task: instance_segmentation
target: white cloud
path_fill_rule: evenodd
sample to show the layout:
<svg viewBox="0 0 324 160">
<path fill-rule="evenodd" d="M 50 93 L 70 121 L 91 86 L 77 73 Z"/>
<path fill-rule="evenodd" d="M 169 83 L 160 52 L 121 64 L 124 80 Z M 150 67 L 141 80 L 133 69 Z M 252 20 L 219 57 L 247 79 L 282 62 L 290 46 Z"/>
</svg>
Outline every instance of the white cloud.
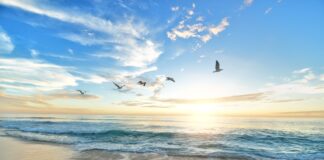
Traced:
<svg viewBox="0 0 324 160">
<path fill-rule="evenodd" d="M 175 50 L 174 55 L 170 58 L 173 60 L 185 53 L 185 50 L 183 48 L 179 48 Z"/>
<path fill-rule="evenodd" d="M 204 21 L 204 17 L 200 16 L 196 18 L 196 22 L 197 21 L 201 22 Z"/>
<path fill-rule="evenodd" d="M 267 14 L 269 14 L 272 10 L 272 8 L 270 7 L 266 9 L 264 13 Z"/>
<path fill-rule="evenodd" d="M 175 11 L 177 11 L 181 8 L 178 6 L 174 6 L 170 8 L 172 9 L 170 10 Z"/>
<path fill-rule="evenodd" d="M 274 84 L 268 85 L 264 91 L 266 91 L 273 92 L 273 96 L 277 96 L 279 97 L 284 95 L 287 96 L 292 97 L 297 95 L 320 94 L 324 94 L 324 87 L 321 87 L 321 82 L 317 80 L 322 80 L 320 79 L 316 80 L 316 77 L 320 75 L 318 75 L 314 74 L 312 70 L 309 68 L 304 68 L 299 70 L 293 71 L 293 76 L 288 78 L 289 80 L 285 81 L 284 83 Z"/>
<path fill-rule="evenodd" d="M 230 26 L 229 25 L 228 18 L 226 17 L 224 18 L 223 18 L 221 22 L 217 26 L 213 26 L 209 28 L 209 30 L 213 35 L 217 35 L 226 29 L 226 27 Z"/>
<path fill-rule="evenodd" d="M 245 6 L 249 6 L 252 5 L 253 1 L 254 0 L 244 0 L 244 2 L 243 2 Z"/>
<path fill-rule="evenodd" d="M 201 40 L 206 43 L 207 42 L 211 39 L 212 39 L 212 36 L 210 34 L 206 34 L 206 35 L 201 36 Z"/>
<path fill-rule="evenodd" d="M 13 43 L 12 43 L 11 39 L 7 34 L 7 33 L 3 31 L 1 27 L 0 28 L 0 45 L 1 43 L 0 48 L 0 54 L 9 53 L 11 53 L 13 51 L 14 47 Z"/>
<path fill-rule="evenodd" d="M 103 19 L 87 14 L 69 12 L 61 11 L 57 9 L 54 9 L 50 7 L 46 7 L 43 3 L 43 5 L 32 0 L 27 1 L 19 0 L 11 0 L 9 1 L 0 1 L 0 4 L 18 8 L 32 13 L 50 17 L 51 18 L 66 22 L 68 23 L 72 23 L 79 24 L 94 30 L 112 34 L 113 33 L 118 32 L 126 34 L 129 34 L 134 36 L 139 37 L 140 35 L 141 30 L 136 30 L 132 27 L 130 23 L 112 23 L 111 21 Z"/>
<path fill-rule="evenodd" d="M 189 10 L 187 11 L 188 15 L 192 16 L 194 13 L 194 11 L 193 10 Z"/>
<path fill-rule="evenodd" d="M 36 58 L 39 54 L 39 52 L 38 51 L 34 49 L 30 49 L 30 53 L 33 58 Z"/>
<path fill-rule="evenodd" d="M 304 68 L 302 69 L 293 71 L 293 73 L 298 74 L 303 74 L 308 72 L 312 70 L 309 68 Z"/>
<path fill-rule="evenodd" d="M 74 50 L 70 48 L 68 48 L 68 53 L 72 55 L 74 54 Z"/>
<path fill-rule="evenodd" d="M 228 18 L 224 17 L 221 22 L 217 25 L 206 25 L 201 22 L 203 22 L 203 18 L 204 17 L 200 16 L 195 20 L 201 23 L 199 23 L 187 24 L 189 20 L 194 13 L 194 11 L 193 10 L 195 5 L 193 5 L 193 9 L 192 10 L 188 10 L 187 12 L 186 19 L 179 21 L 178 25 L 176 26 L 166 33 L 169 39 L 174 41 L 178 38 L 186 39 L 193 38 L 197 38 L 206 43 L 207 42 L 212 39 L 213 35 L 217 35 L 225 30 L 229 25 Z"/>
<path fill-rule="evenodd" d="M 160 93 L 164 87 L 164 83 L 166 80 L 166 76 L 164 75 L 158 75 L 160 76 L 156 76 L 156 78 L 154 82 L 150 83 L 149 87 L 148 85 L 149 89 L 153 90 L 154 94 L 153 96 L 156 97 L 160 95 Z"/>
<path fill-rule="evenodd" d="M 77 86 L 79 81 L 84 81 L 82 82 L 101 84 L 110 80 L 105 77 L 89 73 L 80 73 L 69 67 L 65 67 L 39 60 L 34 59 L 30 59 L 14 58 L 8 59 L 0 58 L 0 88 L 10 89 L 15 90 L 21 90 L 33 92 L 36 91 L 47 91 L 58 90 L 63 89 L 69 86 Z"/>
<path fill-rule="evenodd" d="M 111 43 L 117 43 L 117 42 L 110 39 L 102 38 L 97 38 L 92 36 L 80 34 L 63 33 L 58 35 L 60 37 L 67 40 L 78 43 L 85 46 L 98 45 L 103 45 Z"/>
<path fill-rule="evenodd" d="M 295 81 L 290 82 L 281 84 L 274 85 L 268 88 L 267 90 L 275 93 L 276 94 L 283 95 L 281 94 L 286 94 L 290 96 L 291 96 L 294 94 L 323 94 L 324 92 L 324 88 L 319 88 L 317 87 L 319 86 L 305 83 L 299 83 Z"/>
<path fill-rule="evenodd" d="M 58 89 L 62 89 L 68 86 L 76 86 L 78 82 L 76 82 L 78 78 L 74 76 L 68 72 L 67 68 L 37 60 L 19 59 L 5 59 L 1 58 L 0 61 L 0 86 L 7 88 L 20 89 L 33 91 L 34 90 L 39 90 L 46 91 Z"/>
<path fill-rule="evenodd" d="M 110 74 L 103 75 L 101 76 L 111 81 L 127 82 L 140 76 L 148 72 L 156 71 L 158 68 L 155 66 L 150 66 L 152 67 L 142 68 L 138 68 L 134 70 L 130 71 L 120 70 L 109 70 L 108 73 Z M 100 72 L 107 72 L 104 70 Z"/>
<path fill-rule="evenodd" d="M 85 82 L 100 84 L 105 82 L 109 82 L 107 81 L 109 80 L 101 76 L 95 75 L 91 75 L 89 76 L 85 76 L 82 78 L 80 77 L 76 79 L 81 80 Z"/>
<path fill-rule="evenodd" d="M 104 33 L 98 37 L 93 34 L 82 35 L 72 34 L 60 34 L 59 36 L 68 40 L 79 43 L 83 45 L 103 45 L 116 44 L 111 51 L 104 51 L 118 61 L 124 66 L 141 67 L 145 67 L 155 62 L 156 60 L 162 52 L 158 50 L 158 45 L 147 37 L 149 32 L 145 25 L 139 21 L 134 22 L 134 17 L 123 17 L 127 20 L 113 22 L 109 20 L 83 13 L 70 12 L 47 6 L 45 4 L 35 3 L 37 2 L 32 0 L 30 1 L 13 0 L 9 1 L 0 1 L 1 4 L 18 8 L 32 13 L 46 16 L 58 20 L 68 23 L 71 23 L 81 25 L 95 31 Z"/>
<path fill-rule="evenodd" d="M 306 83 L 312 80 L 315 80 L 316 78 L 316 76 L 310 68 L 304 68 L 302 69 L 293 71 L 293 75 L 294 74 L 297 76 L 302 76 L 302 78 L 297 81 L 301 82 Z"/>
<path fill-rule="evenodd" d="M 124 66 L 140 67 L 144 67 L 144 68 L 151 64 L 152 64 L 157 60 L 161 53 L 162 52 L 158 50 L 158 44 L 155 43 L 149 40 L 141 41 L 136 40 L 132 38 L 124 38 L 123 41 L 128 45 L 115 45 L 114 48 L 113 52 L 111 51 L 101 51 L 103 52 L 93 54 L 93 56 L 101 58 L 106 58 L 104 57 L 112 58 L 118 61 Z"/>
<path fill-rule="evenodd" d="M 253 1 L 254 0 L 244 0 L 242 5 L 240 7 L 241 10 L 252 5 Z"/>
</svg>

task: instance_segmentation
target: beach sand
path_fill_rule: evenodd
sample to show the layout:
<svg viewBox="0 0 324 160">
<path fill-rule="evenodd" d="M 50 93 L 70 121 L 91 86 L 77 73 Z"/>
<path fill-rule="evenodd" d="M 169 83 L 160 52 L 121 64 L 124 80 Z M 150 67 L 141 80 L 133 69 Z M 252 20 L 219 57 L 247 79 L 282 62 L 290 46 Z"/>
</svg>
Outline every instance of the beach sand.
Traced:
<svg viewBox="0 0 324 160">
<path fill-rule="evenodd" d="M 26 141 L 9 137 L 1 136 L 0 137 L 0 159 L 3 160 L 68 160 L 75 156 L 76 152 L 69 148 L 69 147 L 62 145 L 54 145 L 46 143 L 34 142 Z"/>
</svg>

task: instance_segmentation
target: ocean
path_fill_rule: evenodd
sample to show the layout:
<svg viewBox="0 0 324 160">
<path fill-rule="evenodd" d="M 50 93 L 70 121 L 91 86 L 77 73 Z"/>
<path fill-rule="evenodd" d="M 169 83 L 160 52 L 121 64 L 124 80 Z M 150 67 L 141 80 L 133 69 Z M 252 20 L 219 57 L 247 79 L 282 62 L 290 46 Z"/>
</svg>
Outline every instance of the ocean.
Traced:
<svg viewBox="0 0 324 160">
<path fill-rule="evenodd" d="M 7 115 L 0 118 L 0 128 L 3 136 L 15 137 L 26 140 L 61 144 L 65 144 L 80 152 L 95 150 L 100 150 L 110 152 L 145 153 L 153 153 L 168 156 L 195 157 L 211 159 L 215 158 L 224 159 L 324 159 L 324 119 L 298 118 L 235 118 L 192 116 L 176 116 L 172 117 L 162 116 L 95 116 L 73 115 L 18 115 Z"/>
</svg>

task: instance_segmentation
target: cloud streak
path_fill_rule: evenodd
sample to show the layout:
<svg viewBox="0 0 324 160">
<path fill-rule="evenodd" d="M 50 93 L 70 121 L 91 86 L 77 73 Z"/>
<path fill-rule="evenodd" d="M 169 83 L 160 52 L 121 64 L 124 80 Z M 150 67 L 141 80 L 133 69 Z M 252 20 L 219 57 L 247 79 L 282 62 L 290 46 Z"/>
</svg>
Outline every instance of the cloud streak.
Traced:
<svg viewBox="0 0 324 160">
<path fill-rule="evenodd" d="M 256 102 L 265 100 L 265 99 L 268 95 L 268 93 L 264 92 L 259 92 L 257 93 L 252 93 L 237 95 L 221 97 L 209 98 L 192 99 L 172 98 L 164 98 L 152 97 L 149 99 L 139 100 L 135 101 L 125 101 L 118 103 L 121 105 L 131 106 L 136 107 L 148 107 L 146 106 L 152 107 L 163 108 L 174 107 L 178 105 L 183 105 L 190 104 L 188 105 L 197 104 L 210 104 L 231 103 L 235 103 L 252 102 Z"/>
<path fill-rule="evenodd" d="M 14 50 L 14 46 L 12 42 L 10 37 L 7 34 L 1 27 L 0 25 L 0 45 L 1 43 L 0 48 L 0 54 L 3 54 L 10 53 Z"/>
<path fill-rule="evenodd" d="M 67 86 L 77 86 L 77 77 L 73 76 L 72 74 L 68 72 L 67 68 L 60 66 L 43 62 L 39 60 L 17 59 L 5 59 L 1 58 L 0 61 L 0 86 L 5 87 L 17 88 L 19 86 L 23 89 L 31 91 L 32 90 L 37 90 L 46 91 L 58 89 L 62 89 Z"/>
<path fill-rule="evenodd" d="M 80 25 L 92 30 L 103 33 L 102 39 L 94 36 L 95 35 L 89 35 L 86 37 L 73 34 L 69 34 L 65 33 L 60 35 L 62 38 L 85 45 L 109 45 L 111 42 L 118 45 L 112 45 L 110 50 L 104 50 L 106 57 L 109 57 L 119 61 L 122 66 L 139 67 L 145 67 L 155 62 L 162 52 L 158 50 L 158 45 L 147 37 L 148 33 L 148 30 L 144 24 L 140 22 L 134 23 L 134 17 L 125 17 L 126 20 L 121 20 L 117 22 L 113 22 L 109 20 L 83 13 L 69 12 L 41 4 L 31 1 L 12 0 L 10 1 L 0 1 L 0 4 L 21 9 L 28 12 L 49 17 L 64 22 Z M 101 57 L 104 57 L 102 54 Z"/>
</svg>

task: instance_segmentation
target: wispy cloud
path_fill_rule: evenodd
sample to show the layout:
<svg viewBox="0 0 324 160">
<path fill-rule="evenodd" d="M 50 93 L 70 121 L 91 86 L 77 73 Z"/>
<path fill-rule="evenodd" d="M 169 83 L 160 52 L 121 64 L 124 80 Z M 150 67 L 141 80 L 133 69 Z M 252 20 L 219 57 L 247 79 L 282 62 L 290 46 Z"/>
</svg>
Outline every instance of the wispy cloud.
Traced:
<svg viewBox="0 0 324 160">
<path fill-rule="evenodd" d="M 192 22 L 190 20 L 194 14 L 195 4 L 193 4 L 192 9 L 188 10 L 186 15 L 185 18 L 178 22 L 178 25 L 176 26 L 166 33 L 168 38 L 171 40 L 175 41 L 176 39 L 180 38 L 184 39 L 195 38 L 199 39 L 204 42 L 208 42 L 213 36 L 217 35 L 225 30 L 229 25 L 228 18 L 224 17 L 218 25 L 207 25 L 203 23 L 204 19 L 202 16 L 198 16 L 198 18 L 196 18 L 196 21 Z"/>
<path fill-rule="evenodd" d="M 111 40 L 111 39 L 95 37 L 94 35 L 82 34 L 66 33 L 62 33 L 58 35 L 60 37 L 67 40 L 78 43 L 85 46 L 99 45 L 116 44 L 117 44 L 117 41 Z"/>
<path fill-rule="evenodd" d="M 32 93 L 38 92 L 42 92 L 46 93 L 55 90 L 61 90 L 67 87 L 73 87 L 78 86 L 78 81 L 89 83 L 99 84 L 110 81 L 104 77 L 95 74 L 87 73 L 87 74 L 75 71 L 72 67 L 66 67 L 53 64 L 37 59 L 10 58 L 0 58 L 0 87 L 1 87 L 7 90 L 19 90 L 26 91 Z"/>
<path fill-rule="evenodd" d="M 204 104 L 223 103 L 227 103 L 246 102 L 253 102 L 262 100 L 266 97 L 266 93 L 262 92 L 258 93 L 251 93 L 239 95 L 230 96 L 214 98 L 198 99 L 154 99 L 160 102 L 165 102 L 175 104 Z"/>
<path fill-rule="evenodd" d="M 272 11 L 272 7 L 270 7 L 266 9 L 264 13 L 264 14 L 268 14 Z"/>
<path fill-rule="evenodd" d="M 48 100 L 63 99 L 73 99 L 84 100 L 95 99 L 99 99 L 99 97 L 95 95 L 93 95 L 90 93 L 89 93 L 82 95 L 78 93 L 80 92 L 76 91 L 67 90 L 63 90 L 61 91 L 56 91 L 55 93 L 51 93 L 46 95 L 41 95 L 42 99 Z"/>
<path fill-rule="evenodd" d="M 0 95 L 0 105 L 4 107 L 0 109 L 2 109 L 5 107 L 9 108 L 16 107 L 20 109 L 27 108 L 31 108 L 46 107 L 50 106 L 50 104 L 44 101 L 42 100 L 44 99 L 39 99 L 38 97 L 30 96 L 12 95 L 8 95 L 3 93 L 1 94 Z"/>
<path fill-rule="evenodd" d="M 292 72 L 298 76 L 302 76 L 302 79 L 299 79 L 299 82 L 307 83 L 309 81 L 316 79 L 316 77 L 312 70 L 309 68 L 305 68 L 298 70 Z"/>
<path fill-rule="evenodd" d="M 243 0 L 243 4 L 241 5 L 239 9 L 242 10 L 252 5 L 254 1 L 255 0 Z"/>
<path fill-rule="evenodd" d="M 305 68 L 301 69 L 293 71 L 294 74 L 302 74 L 310 71 L 312 69 L 308 68 Z"/>
<path fill-rule="evenodd" d="M 303 101 L 305 100 L 300 98 L 296 99 L 297 98 L 293 99 L 279 99 L 271 100 L 270 103 L 283 103 L 294 102 L 298 102 Z"/>
<path fill-rule="evenodd" d="M 253 1 L 254 0 L 244 0 L 243 4 L 244 2 L 244 5 L 248 6 L 252 5 Z"/>
<path fill-rule="evenodd" d="M 170 8 L 172 9 L 170 10 L 175 11 L 177 11 L 181 8 L 178 6 L 174 6 Z"/>
<path fill-rule="evenodd" d="M 39 52 L 38 51 L 34 49 L 30 49 L 30 53 L 33 58 L 37 58 L 35 57 L 39 56 Z"/>
<path fill-rule="evenodd" d="M 0 25 L 0 45 L 1 43 L 0 48 L 0 54 L 9 53 L 11 53 L 13 51 L 14 47 L 13 43 L 12 43 L 11 39 L 7 34 L 1 27 Z"/>
<path fill-rule="evenodd" d="M 263 91 L 272 92 L 272 99 L 274 100 L 278 100 L 278 97 L 289 97 L 289 99 L 301 99 L 299 98 L 295 98 L 301 95 L 305 96 L 308 95 L 324 94 L 324 88 L 320 86 L 324 85 L 317 78 L 320 75 L 316 75 L 310 68 L 302 68 L 304 69 L 297 70 L 292 72 L 292 76 L 287 79 L 290 79 L 282 83 L 272 84 L 268 85 L 265 89 L 262 89 Z"/>
<path fill-rule="evenodd" d="M 0 61 L 0 85 L 5 87 L 12 86 L 13 89 L 16 86 L 20 86 L 28 90 L 41 90 L 46 91 L 56 89 L 62 89 L 67 86 L 77 86 L 77 77 L 73 76 L 72 74 L 68 72 L 67 68 L 37 60 L 19 59 L 5 59 L 1 58 Z"/>
<path fill-rule="evenodd" d="M 135 67 L 145 67 L 155 62 L 162 52 L 158 50 L 158 44 L 157 44 L 148 38 L 148 30 L 144 24 L 140 21 L 134 22 L 134 17 L 125 17 L 119 21 L 115 22 L 88 14 L 64 11 L 60 9 L 47 6 L 45 4 L 35 3 L 37 2 L 32 0 L 30 1 L 13 0 L 11 1 L 1 1 L 0 4 L 18 8 L 32 13 L 49 17 L 63 22 L 76 24 L 104 34 L 101 38 L 89 34 L 87 38 L 73 34 L 61 34 L 60 37 L 85 45 L 95 45 L 93 44 L 106 45 L 111 42 L 119 45 L 113 45 L 111 50 L 105 50 L 105 52 L 116 60 L 120 62 L 121 65 Z M 89 40 L 89 36 L 92 38 Z"/>
<path fill-rule="evenodd" d="M 155 96 L 150 98 L 151 99 L 142 99 L 138 100 L 124 101 L 120 102 L 120 105 L 123 105 L 137 107 L 148 107 L 146 106 L 152 107 L 163 108 L 170 107 L 174 107 L 178 105 L 183 105 L 188 104 L 192 105 L 193 104 L 211 104 L 232 103 L 253 102 L 261 101 L 263 100 L 267 97 L 267 93 L 259 92 L 261 93 L 251 93 L 239 95 L 220 97 L 211 98 L 195 99 L 191 99 L 171 98 L 167 99 L 161 98 Z"/>
</svg>

